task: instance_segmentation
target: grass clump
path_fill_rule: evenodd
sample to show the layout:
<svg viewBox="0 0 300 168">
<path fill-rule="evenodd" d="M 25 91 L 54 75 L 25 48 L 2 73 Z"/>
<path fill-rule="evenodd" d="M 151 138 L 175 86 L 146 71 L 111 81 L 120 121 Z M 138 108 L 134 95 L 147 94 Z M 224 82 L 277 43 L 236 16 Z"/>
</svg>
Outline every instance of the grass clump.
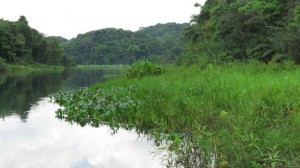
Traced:
<svg viewBox="0 0 300 168">
<path fill-rule="evenodd" d="M 160 66 L 154 63 L 147 61 L 141 61 L 134 63 L 127 71 L 126 76 L 129 78 L 133 78 L 138 77 L 138 78 L 146 76 L 152 76 L 159 75 L 165 72 L 165 69 L 164 69 Z"/>
<path fill-rule="evenodd" d="M 219 167 L 296 167 L 300 165 L 300 86 L 300 70 L 298 66 L 291 66 L 287 64 L 268 64 L 253 63 L 247 64 L 235 63 L 221 66 L 209 65 L 204 68 L 193 67 L 187 68 L 181 67 L 168 69 L 166 73 L 159 76 L 127 79 L 123 78 L 96 85 L 87 90 L 103 89 L 108 91 L 112 88 L 135 88 L 129 91 L 125 89 L 122 96 L 115 98 L 116 102 L 127 94 L 135 101 L 142 102 L 134 109 L 127 112 L 116 112 L 109 118 L 102 118 L 106 123 L 114 122 L 131 125 L 139 130 L 148 130 L 159 145 L 165 141 L 170 142 L 168 149 L 176 154 L 173 158 L 176 162 L 169 162 L 175 167 L 179 165 L 186 167 L 208 167 L 212 165 Z M 76 101 L 67 95 L 62 99 L 56 99 L 60 104 L 65 106 L 69 113 L 78 113 L 89 108 L 95 108 L 99 103 L 88 104 L 79 109 L 68 109 L 86 98 L 88 100 L 87 96 L 79 94 L 81 97 Z M 97 99 L 101 99 L 102 95 L 94 95 Z M 94 110 L 90 115 L 94 114 L 98 110 Z"/>
</svg>

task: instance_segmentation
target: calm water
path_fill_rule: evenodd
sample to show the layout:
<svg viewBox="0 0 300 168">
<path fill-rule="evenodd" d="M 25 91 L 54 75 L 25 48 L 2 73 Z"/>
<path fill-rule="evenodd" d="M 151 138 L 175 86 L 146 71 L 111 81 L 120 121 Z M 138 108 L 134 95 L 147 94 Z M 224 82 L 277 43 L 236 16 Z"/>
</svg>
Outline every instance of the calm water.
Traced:
<svg viewBox="0 0 300 168">
<path fill-rule="evenodd" d="M 153 143 L 138 135 L 132 131 L 119 130 L 116 134 L 111 135 L 111 130 L 105 126 L 98 128 L 94 128 L 89 126 L 81 127 L 75 124 L 71 124 L 55 118 L 55 111 L 60 107 L 51 101 L 47 96 L 50 94 L 60 90 L 65 90 L 88 86 L 93 83 L 105 80 L 104 75 L 108 73 L 116 73 L 116 71 L 108 70 L 71 70 L 58 73 L 32 73 L 28 75 L 10 76 L 3 74 L 0 77 L 0 167 L 7 168 L 102 168 L 153 168 L 162 167 L 159 160 L 159 156 L 154 157 L 154 155 L 149 153 L 156 151 Z"/>
</svg>

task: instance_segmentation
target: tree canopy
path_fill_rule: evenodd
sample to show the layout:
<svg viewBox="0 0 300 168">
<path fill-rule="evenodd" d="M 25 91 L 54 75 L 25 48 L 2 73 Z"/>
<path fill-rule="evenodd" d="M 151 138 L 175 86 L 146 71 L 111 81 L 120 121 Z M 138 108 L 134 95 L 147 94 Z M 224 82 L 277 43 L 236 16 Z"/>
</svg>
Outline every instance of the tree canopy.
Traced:
<svg viewBox="0 0 300 168">
<path fill-rule="evenodd" d="M 299 18 L 300 5 L 299 0 L 207 0 L 199 15 L 195 15 L 192 20 L 192 25 L 184 30 L 185 39 L 187 43 L 186 47 L 187 49 L 185 53 L 181 58 L 182 61 L 189 64 L 205 59 L 211 62 L 220 62 L 234 60 L 242 60 L 257 59 L 265 62 L 274 61 L 291 60 L 300 64 L 300 22 Z"/>
<path fill-rule="evenodd" d="M 110 28 L 93 31 L 83 34 L 78 35 L 77 37 L 64 44 L 67 54 L 74 55 L 78 64 L 130 64 L 139 60 L 148 60 L 163 63 L 174 61 L 176 58 L 182 54 L 184 47 L 183 38 L 180 32 L 190 24 L 184 24 L 168 23 L 166 24 L 156 24 L 158 25 L 142 28 L 136 32 L 120 29 Z"/>
<path fill-rule="evenodd" d="M 8 63 L 39 63 L 55 65 L 61 65 L 70 66 L 75 64 L 74 57 L 64 54 L 64 49 L 60 42 L 54 37 L 45 37 L 43 34 L 32 28 L 28 24 L 28 22 L 25 16 L 20 16 L 19 20 L 14 22 L 4 20 L 0 18 L 0 58 L 4 59 Z"/>
</svg>

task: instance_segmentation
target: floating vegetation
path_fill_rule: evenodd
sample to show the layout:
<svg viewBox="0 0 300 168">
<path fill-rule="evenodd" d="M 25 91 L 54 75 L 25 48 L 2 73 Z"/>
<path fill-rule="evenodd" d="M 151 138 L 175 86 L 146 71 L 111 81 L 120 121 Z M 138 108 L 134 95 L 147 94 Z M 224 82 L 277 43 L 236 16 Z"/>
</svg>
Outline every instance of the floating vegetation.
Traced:
<svg viewBox="0 0 300 168">
<path fill-rule="evenodd" d="M 66 119 L 68 121 L 74 121 L 78 123 L 82 126 L 89 124 L 97 127 L 104 122 L 109 121 L 110 125 L 117 126 L 116 121 L 123 121 L 127 123 L 130 119 L 131 113 L 136 112 L 141 103 L 141 102 L 136 99 L 134 93 L 131 91 L 135 88 L 131 87 L 113 87 L 109 89 L 91 89 L 85 88 L 72 91 L 64 92 L 59 92 L 52 95 L 52 96 L 58 104 L 65 107 L 58 110 L 56 114 L 58 118 Z"/>
</svg>

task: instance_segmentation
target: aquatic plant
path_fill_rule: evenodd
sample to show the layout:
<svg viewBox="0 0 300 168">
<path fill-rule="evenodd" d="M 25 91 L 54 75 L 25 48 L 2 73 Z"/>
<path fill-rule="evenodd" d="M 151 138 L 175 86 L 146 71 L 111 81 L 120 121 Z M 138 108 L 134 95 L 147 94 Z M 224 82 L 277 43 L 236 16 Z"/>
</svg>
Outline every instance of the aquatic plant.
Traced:
<svg viewBox="0 0 300 168">
<path fill-rule="evenodd" d="M 109 125 L 118 126 L 117 122 L 120 121 L 128 122 L 133 114 L 137 109 L 140 106 L 141 102 L 135 99 L 135 94 L 131 91 L 135 88 L 129 87 L 113 87 L 109 89 L 100 89 L 102 88 L 92 89 L 84 88 L 66 92 L 59 92 L 55 94 L 51 95 L 55 100 L 58 103 L 66 108 L 60 109 L 56 112 L 57 117 L 65 119 L 68 121 L 74 121 L 78 123 L 83 126 L 87 124 L 91 124 L 93 126 L 98 126 L 104 122 L 109 121 Z"/>
</svg>

